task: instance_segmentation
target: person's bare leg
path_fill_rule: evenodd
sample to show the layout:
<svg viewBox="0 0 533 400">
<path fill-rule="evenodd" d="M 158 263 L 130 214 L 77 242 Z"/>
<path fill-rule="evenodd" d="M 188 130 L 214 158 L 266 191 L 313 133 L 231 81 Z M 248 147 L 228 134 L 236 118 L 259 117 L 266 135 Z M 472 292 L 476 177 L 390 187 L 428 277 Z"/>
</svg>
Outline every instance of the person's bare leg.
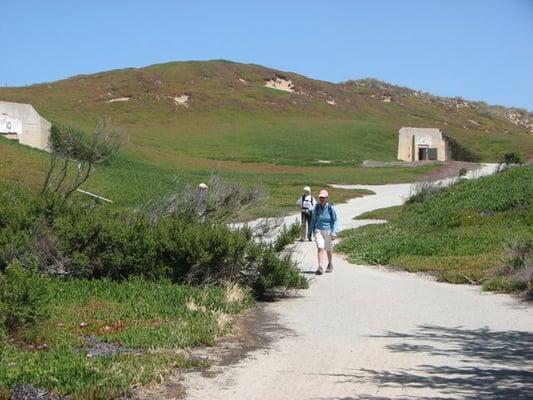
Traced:
<svg viewBox="0 0 533 400">
<path fill-rule="evenodd" d="M 306 215 L 303 213 L 301 213 L 301 232 L 300 241 L 304 241 L 306 239 L 307 221 Z"/>
<path fill-rule="evenodd" d="M 318 251 L 318 267 L 317 274 L 321 274 L 323 271 L 323 267 L 324 254 L 324 250 L 323 248 L 319 248 Z"/>
<path fill-rule="evenodd" d="M 333 266 L 332 262 L 333 256 L 333 252 L 330 250 L 327 251 L 328 265 L 326 271 L 327 272 L 332 272 L 333 270 Z"/>
</svg>

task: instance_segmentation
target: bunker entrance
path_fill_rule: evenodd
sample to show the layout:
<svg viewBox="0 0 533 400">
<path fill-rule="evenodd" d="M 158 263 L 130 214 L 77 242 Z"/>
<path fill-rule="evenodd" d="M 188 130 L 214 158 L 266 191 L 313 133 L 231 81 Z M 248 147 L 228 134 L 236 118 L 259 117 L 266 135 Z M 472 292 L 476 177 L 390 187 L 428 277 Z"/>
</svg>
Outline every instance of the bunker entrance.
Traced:
<svg viewBox="0 0 533 400">
<path fill-rule="evenodd" d="M 432 160 L 437 160 L 437 148 L 422 147 L 418 147 L 418 159 L 419 161 Z"/>
</svg>

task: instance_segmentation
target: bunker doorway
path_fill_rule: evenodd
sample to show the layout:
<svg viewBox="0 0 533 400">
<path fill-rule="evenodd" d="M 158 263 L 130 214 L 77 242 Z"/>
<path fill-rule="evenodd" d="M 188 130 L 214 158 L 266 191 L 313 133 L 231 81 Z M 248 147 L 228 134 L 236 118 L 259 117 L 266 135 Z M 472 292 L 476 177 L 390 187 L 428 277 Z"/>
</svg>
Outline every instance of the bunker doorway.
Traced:
<svg viewBox="0 0 533 400">
<path fill-rule="evenodd" d="M 419 147 L 418 150 L 418 160 L 420 161 L 433 160 L 437 160 L 437 148 Z"/>
</svg>

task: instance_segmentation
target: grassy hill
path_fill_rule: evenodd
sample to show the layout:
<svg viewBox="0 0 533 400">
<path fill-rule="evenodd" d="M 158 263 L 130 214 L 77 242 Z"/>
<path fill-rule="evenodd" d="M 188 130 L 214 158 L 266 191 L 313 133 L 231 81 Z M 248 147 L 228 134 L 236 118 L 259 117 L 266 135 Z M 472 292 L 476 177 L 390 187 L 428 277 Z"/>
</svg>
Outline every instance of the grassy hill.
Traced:
<svg viewBox="0 0 533 400">
<path fill-rule="evenodd" d="M 99 116 L 108 115 L 115 124 L 125 128 L 128 134 L 128 142 L 121 158 L 111 171 L 91 181 L 92 188 L 126 203 L 134 203 L 149 194 L 165 193 L 174 185 L 171 177 L 181 175 L 191 179 L 203 179 L 214 168 L 246 183 L 262 183 L 273 192 L 274 202 L 282 208 L 290 205 L 275 190 L 297 195 L 303 182 L 319 186 L 330 182 L 369 183 L 411 180 L 429 169 L 409 170 L 386 169 L 370 170 L 357 167 L 363 159 L 392 160 L 396 158 L 397 131 L 402 126 L 438 126 L 482 161 L 496 160 L 506 151 L 519 151 L 527 157 L 533 156 L 533 141 L 529 126 L 531 115 L 522 110 L 509 110 L 461 100 L 442 98 L 372 80 L 351 81 L 338 84 L 314 80 L 292 73 L 278 71 L 260 66 L 223 61 L 179 62 L 76 76 L 65 80 L 19 88 L 0 88 L 0 100 L 31 103 L 48 120 L 90 130 Z M 25 166 L 38 164 L 43 156 L 27 150 L 20 150 L 0 141 L 3 165 L 0 177 L 36 181 L 36 170 Z M 292 92 L 268 88 L 265 83 L 276 79 L 286 82 Z"/>
<path fill-rule="evenodd" d="M 339 249 L 348 253 L 351 261 L 399 266 L 413 272 L 424 271 L 435 273 L 441 280 L 460 283 L 475 281 L 483 282 L 486 288 L 500 290 L 533 289 L 531 262 L 531 239 L 533 235 L 533 214 L 531 204 L 533 197 L 533 166 L 524 166 L 509 169 L 491 176 L 472 181 L 462 181 L 448 188 L 439 189 L 425 186 L 402 207 L 383 209 L 374 212 L 366 218 L 384 218 L 390 220 L 388 224 L 368 226 L 346 232 Z"/>
</svg>

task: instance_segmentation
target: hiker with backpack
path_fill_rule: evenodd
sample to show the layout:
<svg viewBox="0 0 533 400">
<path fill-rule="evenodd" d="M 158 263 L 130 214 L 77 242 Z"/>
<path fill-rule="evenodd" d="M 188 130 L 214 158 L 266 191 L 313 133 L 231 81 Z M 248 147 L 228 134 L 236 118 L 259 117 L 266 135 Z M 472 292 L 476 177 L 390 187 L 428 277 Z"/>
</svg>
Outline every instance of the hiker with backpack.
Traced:
<svg viewBox="0 0 533 400">
<path fill-rule="evenodd" d="M 309 186 L 305 186 L 303 190 L 303 195 L 298 199 L 296 204 L 300 208 L 301 212 L 301 225 L 302 227 L 300 241 L 305 241 L 306 237 L 310 242 L 312 239 L 312 231 L 310 228 L 311 218 L 314 207 L 315 209 L 316 201 L 311 194 L 311 190 Z"/>
<path fill-rule="evenodd" d="M 323 268 L 324 258 L 324 250 L 327 254 L 328 263 L 325 272 L 329 273 L 333 272 L 333 266 L 332 262 L 333 252 L 333 242 L 336 238 L 336 234 L 338 229 L 338 223 L 337 212 L 331 203 L 329 203 L 329 193 L 325 190 L 321 190 L 319 194 L 319 202 L 313 210 L 310 227 L 315 236 L 315 239 L 318 251 L 318 268 L 315 274 L 320 275 L 324 272 Z"/>
</svg>

